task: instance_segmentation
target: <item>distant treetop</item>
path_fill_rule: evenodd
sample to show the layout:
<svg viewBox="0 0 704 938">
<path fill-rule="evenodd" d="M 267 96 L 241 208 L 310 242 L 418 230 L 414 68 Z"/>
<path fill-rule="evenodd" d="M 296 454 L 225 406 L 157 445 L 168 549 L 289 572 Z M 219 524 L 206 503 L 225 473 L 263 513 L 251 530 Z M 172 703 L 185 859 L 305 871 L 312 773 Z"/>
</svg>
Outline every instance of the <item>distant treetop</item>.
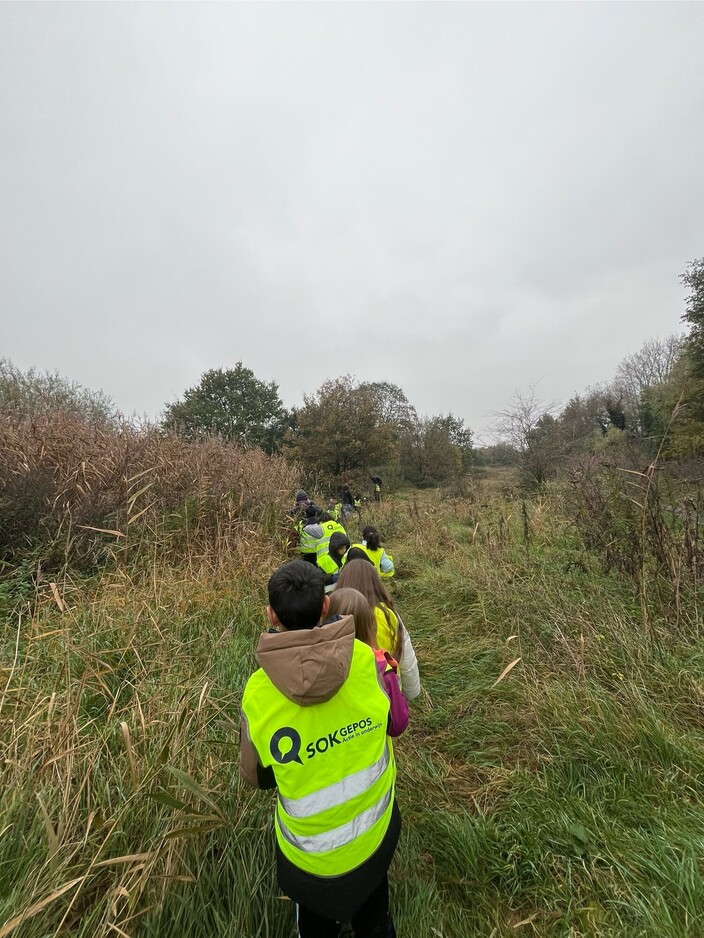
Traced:
<svg viewBox="0 0 704 938">
<path fill-rule="evenodd" d="M 62 376 L 58 372 L 40 371 L 34 368 L 23 371 L 15 366 L 7 358 L 0 358 L 0 413 L 20 419 L 32 419 L 58 412 L 79 416 L 93 423 L 112 423 L 118 420 L 119 414 L 112 399 L 102 391 L 92 391 Z"/>
<path fill-rule="evenodd" d="M 278 393 L 278 385 L 274 382 L 264 382 L 256 378 L 253 372 L 239 361 L 233 369 L 212 369 L 203 373 L 198 384 L 184 392 L 182 399 L 165 407 L 162 425 L 187 439 L 195 439 L 210 435 L 241 444 L 260 447 L 270 453 L 278 448 L 289 419 Z"/>
</svg>

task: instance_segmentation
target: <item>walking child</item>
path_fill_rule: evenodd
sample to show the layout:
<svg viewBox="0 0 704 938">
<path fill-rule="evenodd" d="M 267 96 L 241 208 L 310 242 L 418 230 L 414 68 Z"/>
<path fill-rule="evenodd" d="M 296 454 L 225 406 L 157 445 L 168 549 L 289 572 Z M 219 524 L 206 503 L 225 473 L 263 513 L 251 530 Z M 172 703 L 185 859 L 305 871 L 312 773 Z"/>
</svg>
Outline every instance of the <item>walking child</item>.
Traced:
<svg viewBox="0 0 704 938">
<path fill-rule="evenodd" d="M 406 699 L 403 695 L 398 680 L 398 665 L 389 652 L 378 648 L 376 640 L 376 620 L 367 600 L 358 590 L 347 588 L 333 590 L 329 608 L 329 617 L 347 615 L 351 615 L 354 621 L 356 638 L 371 647 L 374 651 L 378 669 L 384 680 L 385 688 L 391 703 L 391 713 L 388 734 L 393 737 L 399 736 L 406 729 L 409 719 L 409 711 Z"/>
<path fill-rule="evenodd" d="M 338 922 L 351 922 L 356 938 L 396 938 L 388 906 L 388 869 L 399 837 L 401 818 L 394 798 L 396 767 L 388 735 L 391 705 L 371 647 L 357 640 L 351 615 L 326 622 L 330 599 L 325 595 L 323 574 L 316 565 L 294 560 L 278 569 L 269 580 L 268 631 L 260 637 L 256 655 L 260 667 L 248 680 L 242 700 L 240 770 L 246 781 L 258 788 L 279 788 L 275 814 L 277 876 L 282 891 L 296 903 L 298 938 L 324 938 L 338 936 Z"/>
<path fill-rule="evenodd" d="M 348 588 L 356 589 L 364 595 L 375 615 L 378 647 L 389 652 L 399 664 L 400 682 L 404 696 L 410 700 L 420 694 L 420 681 L 416 656 L 410 637 L 396 609 L 392 599 L 373 564 L 361 559 L 349 559 L 343 567 L 338 580 L 337 589 Z M 351 555 L 352 547 L 347 556 Z"/>
</svg>

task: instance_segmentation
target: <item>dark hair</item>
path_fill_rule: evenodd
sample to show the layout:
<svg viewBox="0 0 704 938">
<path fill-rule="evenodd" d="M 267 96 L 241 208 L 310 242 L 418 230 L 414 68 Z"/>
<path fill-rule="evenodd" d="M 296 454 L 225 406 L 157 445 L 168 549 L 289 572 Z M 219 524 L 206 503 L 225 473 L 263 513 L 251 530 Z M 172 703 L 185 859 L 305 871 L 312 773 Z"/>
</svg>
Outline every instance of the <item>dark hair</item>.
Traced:
<svg viewBox="0 0 704 938">
<path fill-rule="evenodd" d="M 354 620 L 356 638 L 373 648 L 376 643 L 376 623 L 374 614 L 365 596 L 356 589 L 334 589 L 331 595 L 329 611 L 329 615 L 352 615 Z"/>
<path fill-rule="evenodd" d="M 333 554 L 341 548 L 348 550 L 350 546 L 350 541 L 346 534 L 339 532 L 334 532 L 330 539 L 328 553 Z"/>
<path fill-rule="evenodd" d="M 364 560 L 373 565 L 373 562 L 364 549 L 360 547 L 351 547 L 347 553 L 346 558 L 346 563 L 356 560 Z"/>
<path fill-rule="evenodd" d="M 374 526 L 370 525 L 364 528 L 362 532 L 362 537 L 366 542 L 367 546 L 372 550 L 377 550 L 381 545 L 381 541 L 380 536 L 377 530 Z"/>
<path fill-rule="evenodd" d="M 309 629 L 314 628 L 320 621 L 325 594 L 324 575 L 322 570 L 313 564 L 300 560 L 294 560 L 277 569 L 269 579 L 268 586 L 269 605 L 283 626 L 288 630 Z"/>
<path fill-rule="evenodd" d="M 332 521 L 333 519 L 331 515 L 326 511 L 321 511 L 318 516 L 318 521 L 319 523 Z"/>
</svg>

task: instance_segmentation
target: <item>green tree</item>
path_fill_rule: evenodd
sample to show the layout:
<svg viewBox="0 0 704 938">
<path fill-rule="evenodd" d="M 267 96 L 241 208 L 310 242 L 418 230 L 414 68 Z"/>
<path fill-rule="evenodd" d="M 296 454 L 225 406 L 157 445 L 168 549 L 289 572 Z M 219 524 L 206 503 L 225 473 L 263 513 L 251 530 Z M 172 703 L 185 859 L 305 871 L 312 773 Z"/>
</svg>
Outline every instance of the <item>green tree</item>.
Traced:
<svg viewBox="0 0 704 938">
<path fill-rule="evenodd" d="M 606 391 L 601 387 L 591 387 L 582 395 L 574 395 L 564 407 L 559 417 L 560 429 L 566 454 L 572 455 L 591 450 L 595 442 L 606 433 L 609 426 L 608 411 L 605 402 Z"/>
<path fill-rule="evenodd" d="M 233 369 L 213 369 L 205 372 L 196 386 L 185 391 L 182 399 L 166 406 L 162 422 L 163 427 L 191 440 L 210 435 L 248 446 L 260 447 L 267 452 L 273 452 L 279 448 L 290 419 L 279 396 L 277 383 L 258 380 L 253 372 L 238 362 Z"/>
<path fill-rule="evenodd" d="M 474 456 L 475 464 L 481 467 L 487 466 L 494 467 L 516 467 L 520 465 L 521 459 L 521 454 L 512 444 L 504 442 L 500 442 L 479 448 L 474 451 Z"/>
<path fill-rule="evenodd" d="M 360 385 L 360 389 L 368 389 L 375 397 L 379 414 L 382 420 L 395 426 L 398 435 L 417 417 L 415 409 L 408 399 L 404 391 L 398 386 L 388 382 L 365 382 Z"/>
<path fill-rule="evenodd" d="M 693 377 L 698 380 L 704 380 L 704 257 L 689 263 L 686 270 L 680 277 L 681 281 L 691 291 L 686 301 L 686 310 L 682 317 L 683 321 L 689 324 L 690 330 L 686 338 L 686 345 L 689 355 Z"/>
<path fill-rule="evenodd" d="M 610 386 L 610 400 L 618 400 L 623 416 L 623 429 L 642 437 L 650 436 L 651 432 L 650 420 L 651 414 L 649 407 L 650 390 L 666 382 L 672 370 L 681 357 L 685 341 L 683 335 L 673 334 L 662 339 L 656 338 L 647 340 L 637 351 L 623 359 Z"/>
<path fill-rule="evenodd" d="M 305 397 L 303 407 L 296 411 L 296 434 L 288 434 L 288 449 L 292 456 L 300 461 L 307 470 L 320 472 L 336 479 L 346 476 L 358 477 L 366 482 L 367 470 L 374 466 L 386 465 L 396 459 L 395 425 L 383 412 L 378 394 L 374 386 L 367 384 L 358 385 L 350 375 L 324 382 L 315 394 Z"/>
<path fill-rule="evenodd" d="M 682 320 L 691 326 L 670 368 L 662 380 L 645 389 L 641 397 L 641 413 L 645 433 L 649 440 L 652 452 L 660 451 L 661 455 L 668 457 L 700 457 L 704 451 L 704 258 L 690 262 L 680 279 L 690 290 Z"/>
<path fill-rule="evenodd" d="M 457 478 L 470 463 L 473 455 L 471 431 L 465 427 L 463 420 L 450 414 L 430 417 L 416 415 L 402 433 L 400 445 L 400 457 L 401 469 L 406 480 L 414 485 L 423 486 L 437 485 Z"/>
<path fill-rule="evenodd" d="M 693 367 L 689 348 L 685 347 L 679 361 L 674 365 L 665 381 L 647 388 L 642 395 L 641 408 L 643 425 L 651 456 L 658 452 L 665 458 L 700 458 L 704 452 L 704 409 L 702 405 L 704 382 L 693 378 Z"/>
<path fill-rule="evenodd" d="M 536 397 L 535 388 L 531 386 L 527 392 L 517 392 L 511 405 L 504 411 L 497 413 L 494 424 L 495 431 L 502 441 L 511 444 L 520 454 L 520 463 L 525 485 L 540 486 L 556 475 L 557 468 L 564 451 L 564 442 L 559 431 L 559 423 L 553 415 L 556 406 L 546 404 Z"/>
</svg>

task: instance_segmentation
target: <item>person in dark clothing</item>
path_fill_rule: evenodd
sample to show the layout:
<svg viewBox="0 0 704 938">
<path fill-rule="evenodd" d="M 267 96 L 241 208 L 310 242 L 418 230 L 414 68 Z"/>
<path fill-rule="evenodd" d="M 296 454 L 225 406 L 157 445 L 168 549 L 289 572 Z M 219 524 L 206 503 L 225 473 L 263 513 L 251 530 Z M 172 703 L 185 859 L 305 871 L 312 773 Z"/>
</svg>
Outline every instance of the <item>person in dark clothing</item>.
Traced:
<svg viewBox="0 0 704 938">
<path fill-rule="evenodd" d="M 354 497 L 350 489 L 349 484 L 343 483 L 341 490 L 341 500 L 343 517 L 349 515 L 355 509 Z"/>
<path fill-rule="evenodd" d="M 377 503 L 381 501 L 381 495 L 382 479 L 378 476 L 370 476 L 371 481 L 373 482 L 374 488 L 374 499 Z"/>
<path fill-rule="evenodd" d="M 314 504 L 310 503 L 303 511 L 303 515 L 296 526 L 298 536 L 296 549 L 302 560 L 316 565 L 317 557 L 317 543 L 323 536 L 323 529 L 318 522 L 319 510 Z"/>
<path fill-rule="evenodd" d="M 334 532 L 331 536 L 327 553 L 317 556 L 317 565 L 322 569 L 325 577 L 325 582 L 326 592 L 330 592 L 334 585 L 337 581 L 342 564 L 342 558 L 348 550 L 350 546 L 350 541 L 346 534 L 339 532 Z"/>
<path fill-rule="evenodd" d="M 309 517 L 312 515 L 316 515 L 320 514 L 322 510 L 313 501 L 309 499 L 306 492 L 301 489 L 296 494 L 294 506 L 288 512 L 288 516 L 294 518 L 296 521 L 301 519 L 307 513 Z"/>
</svg>

